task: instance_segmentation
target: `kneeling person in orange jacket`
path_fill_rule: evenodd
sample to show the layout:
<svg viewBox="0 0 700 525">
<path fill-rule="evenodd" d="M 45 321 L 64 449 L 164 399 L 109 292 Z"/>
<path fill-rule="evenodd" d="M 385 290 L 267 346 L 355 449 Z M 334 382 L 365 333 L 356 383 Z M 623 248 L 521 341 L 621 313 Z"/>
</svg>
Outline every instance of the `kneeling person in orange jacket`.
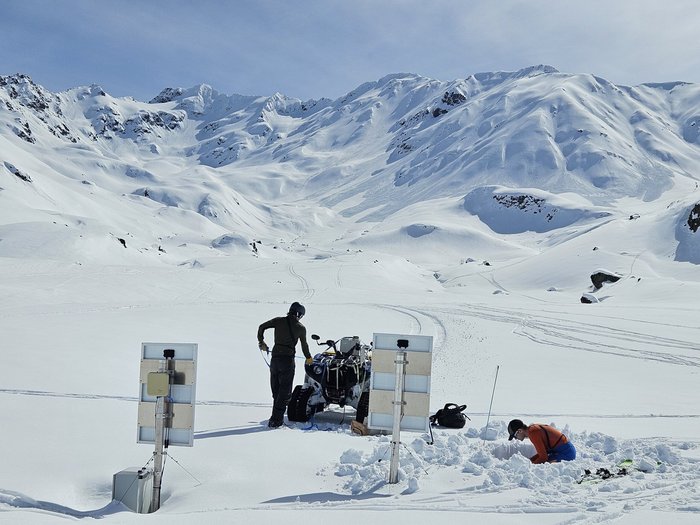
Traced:
<svg viewBox="0 0 700 525">
<path fill-rule="evenodd" d="M 540 424 L 525 425 L 520 419 L 513 419 L 508 426 L 509 440 L 515 438 L 521 441 L 527 438 L 531 441 L 537 451 L 536 455 L 530 458 L 533 464 L 538 464 L 548 462 L 553 462 L 573 460 L 576 458 L 576 451 L 573 445 L 564 434 L 552 426 Z"/>
</svg>

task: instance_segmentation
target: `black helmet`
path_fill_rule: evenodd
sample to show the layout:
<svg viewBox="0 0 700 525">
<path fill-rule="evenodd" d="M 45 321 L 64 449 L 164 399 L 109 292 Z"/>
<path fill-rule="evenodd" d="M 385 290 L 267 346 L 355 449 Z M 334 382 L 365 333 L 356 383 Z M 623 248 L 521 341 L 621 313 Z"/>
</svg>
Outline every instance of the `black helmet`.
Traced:
<svg viewBox="0 0 700 525">
<path fill-rule="evenodd" d="M 293 302 L 295 303 L 292 303 L 289 310 L 288 315 L 293 315 L 299 319 L 301 319 L 305 314 L 305 307 L 299 303 L 297 302 Z"/>
</svg>

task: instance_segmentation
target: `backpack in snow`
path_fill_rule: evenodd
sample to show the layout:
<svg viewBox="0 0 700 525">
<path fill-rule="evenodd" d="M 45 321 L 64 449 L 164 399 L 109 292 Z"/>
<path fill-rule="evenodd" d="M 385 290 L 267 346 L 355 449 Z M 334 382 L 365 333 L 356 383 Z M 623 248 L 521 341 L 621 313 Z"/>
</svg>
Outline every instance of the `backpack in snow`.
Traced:
<svg viewBox="0 0 700 525">
<path fill-rule="evenodd" d="M 443 408 L 437 411 L 434 415 L 430 416 L 430 421 L 433 426 L 437 425 L 449 428 L 463 428 L 469 418 L 461 412 L 466 409 L 466 405 L 457 405 L 453 403 L 447 403 Z"/>
</svg>

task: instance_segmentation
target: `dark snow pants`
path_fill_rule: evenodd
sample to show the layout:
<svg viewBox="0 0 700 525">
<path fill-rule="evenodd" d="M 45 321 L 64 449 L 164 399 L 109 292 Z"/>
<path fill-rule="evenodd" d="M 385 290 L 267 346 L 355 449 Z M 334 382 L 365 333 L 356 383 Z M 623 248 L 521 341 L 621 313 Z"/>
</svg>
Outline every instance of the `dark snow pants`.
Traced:
<svg viewBox="0 0 700 525">
<path fill-rule="evenodd" d="M 280 356 L 273 354 L 270 361 L 270 381 L 273 400 L 273 406 L 271 419 L 281 423 L 288 404 L 291 397 L 295 372 L 295 367 L 294 356 L 288 356 L 284 355 Z"/>
</svg>

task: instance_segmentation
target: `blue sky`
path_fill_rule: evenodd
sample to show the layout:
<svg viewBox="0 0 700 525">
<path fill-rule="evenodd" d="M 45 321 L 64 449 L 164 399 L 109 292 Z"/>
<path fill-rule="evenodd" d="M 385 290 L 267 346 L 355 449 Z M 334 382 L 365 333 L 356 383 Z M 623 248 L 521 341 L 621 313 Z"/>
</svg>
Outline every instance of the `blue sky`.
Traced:
<svg viewBox="0 0 700 525">
<path fill-rule="evenodd" d="M 205 82 L 224 94 L 270 95 L 276 92 L 302 99 L 341 96 L 363 83 L 400 71 L 447 81 L 486 71 L 509 71 L 544 63 L 568 73 L 592 73 L 618 84 L 673 81 L 700 82 L 700 47 L 698 40 L 700 5 L 696 0 L 548 0 L 109 0 L 0 0 L 0 33 L 4 38 L 0 51 L 0 75 L 25 73 L 52 92 L 95 83 L 114 96 L 129 96 L 148 101 L 166 87 L 190 87 Z"/>
</svg>

